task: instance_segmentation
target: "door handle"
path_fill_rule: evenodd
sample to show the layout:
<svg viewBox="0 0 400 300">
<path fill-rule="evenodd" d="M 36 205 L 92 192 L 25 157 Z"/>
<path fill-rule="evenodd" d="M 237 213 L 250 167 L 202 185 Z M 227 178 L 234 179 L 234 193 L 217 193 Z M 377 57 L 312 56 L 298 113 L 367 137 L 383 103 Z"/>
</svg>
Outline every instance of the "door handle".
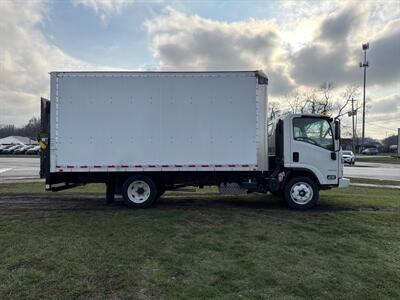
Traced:
<svg viewBox="0 0 400 300">
<path fill-rule="evenodd" d="M 299 162 L 299 152 L 293 152 L 293 162 Z"/>
<path fill-rule="evenodd" d="M 331 158 L 332 160 L 336 160 L 337 158 L 337 156 L 335 152 L 331 152 Z"/>
</svg>

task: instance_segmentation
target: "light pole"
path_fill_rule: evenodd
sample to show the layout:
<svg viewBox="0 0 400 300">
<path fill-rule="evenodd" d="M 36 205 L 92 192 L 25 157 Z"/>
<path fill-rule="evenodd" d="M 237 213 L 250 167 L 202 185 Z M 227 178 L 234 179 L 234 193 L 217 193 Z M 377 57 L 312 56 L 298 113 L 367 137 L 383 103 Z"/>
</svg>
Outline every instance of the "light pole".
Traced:
<svg viewBox="0 0 400 300">
<path fill-rule="evenodd" d="M 369 63 L 366 58 L 366 53 L 369 48 L 369 43 L 366 43 L 362 44 L 362 49 L 364 52 L 364 62 L 360 62 L 360 67 L 364 68 L 363 73 L 364 71 L 364 75 L 363 94 L 363 110 L 362 129 L 362 138 L 361 146 L 362 150 L 364 146 L 365 132 L 365 104 L 366 92 L 365 94 L 366 88 L 366 68 L 369 67 Z"/>
</svg>

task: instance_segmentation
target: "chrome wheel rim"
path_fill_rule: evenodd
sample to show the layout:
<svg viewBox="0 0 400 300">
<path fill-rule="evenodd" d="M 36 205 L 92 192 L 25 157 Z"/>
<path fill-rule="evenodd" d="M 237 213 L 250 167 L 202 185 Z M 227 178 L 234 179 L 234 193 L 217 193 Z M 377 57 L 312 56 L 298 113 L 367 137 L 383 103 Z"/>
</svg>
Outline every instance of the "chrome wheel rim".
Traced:
<svg viewBox="0 0 400 300">
<path fill-rule="evenodd" d="M 149 199 L 151 191 L 150 187 L 146 182 L 141 180 L 136 180 L 138 181 L 133 181 L 128 187 L 128 192 L 127 194 L 129 199 L 134 203 L 139 204 L 143 203 Z"/>
<path fill-rule="evenodd" d="M 313 196 L 313 190 L 309 183 L 303 182 L 298 182 L 291 187 L 290 194 L 292 201 L 300 205 L 304 205 L 308 203 L 312 200 Z"/>
</svg>

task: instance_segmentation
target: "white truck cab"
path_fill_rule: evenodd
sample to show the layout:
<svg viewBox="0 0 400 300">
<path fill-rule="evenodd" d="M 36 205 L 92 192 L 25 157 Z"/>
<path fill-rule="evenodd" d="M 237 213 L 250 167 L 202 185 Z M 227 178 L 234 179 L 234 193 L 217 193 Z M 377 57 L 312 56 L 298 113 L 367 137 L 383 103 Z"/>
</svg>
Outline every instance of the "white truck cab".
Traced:
<svg viewBox="0 0 400 300">
<path fill-rule="evenodd" d="M 271 158 L 281 163 L 281 167 L 285 176 L 291 178 L 293 182 L 293 186 L 288 188 L 290 194 L 285 196 L 291 198 L 297 204 L 302 206 L 310 203 L 317 192 L 314 188 L 323 189 L 334 187 L 343 188 L 349 186 L 349 180 L 343 177 L 343 172 L 342 153 L 340 143 L 340 122 L 326 116 L 302 114 L 288 114 L 276 120 L 269 132 L 269 154 Z M 280 185 L 283 191 L 288 184 L 287 179 L 285 183 Z M 316 186 L 309 182 L 312 181 Z"/>
</svg>

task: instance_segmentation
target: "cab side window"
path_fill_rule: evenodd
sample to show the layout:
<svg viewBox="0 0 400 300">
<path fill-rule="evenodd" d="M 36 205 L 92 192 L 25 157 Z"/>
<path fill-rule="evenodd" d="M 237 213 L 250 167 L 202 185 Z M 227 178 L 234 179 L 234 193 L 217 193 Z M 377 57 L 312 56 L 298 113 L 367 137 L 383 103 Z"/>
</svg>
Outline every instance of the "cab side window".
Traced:
<svg viewBox="0 0 400 300">
<path fill-rule="evenodd" d="M 325 119 L 319 118 L 304 117 L 300 118 L 293 118 L 293 136 L 295 140 L 307 143 L 333 151 L 334 149 L 334 144 L 332 130 L 329 122 Z"/>
</svg>

